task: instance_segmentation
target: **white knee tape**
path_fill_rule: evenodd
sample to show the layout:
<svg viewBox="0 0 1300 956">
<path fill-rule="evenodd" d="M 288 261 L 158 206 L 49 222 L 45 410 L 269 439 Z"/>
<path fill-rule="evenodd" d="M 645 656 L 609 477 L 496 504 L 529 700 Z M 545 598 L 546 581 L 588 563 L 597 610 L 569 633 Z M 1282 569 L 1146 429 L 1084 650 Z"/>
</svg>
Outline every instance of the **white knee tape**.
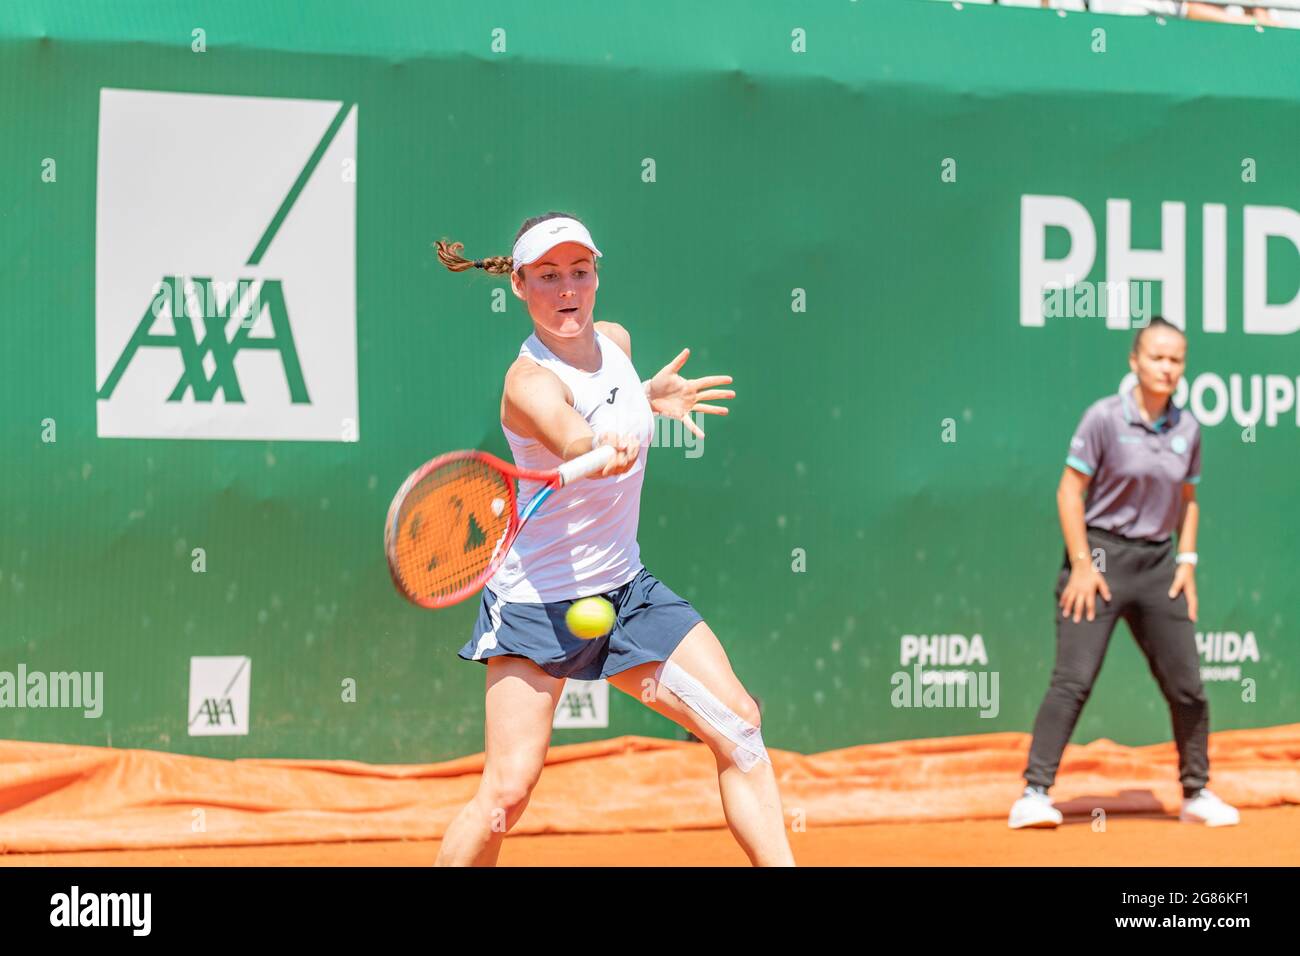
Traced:
<svg viewBox="0 0 1300 956">
<path fill-rule="evenodd" d="M 725 705 L 705 687 L 682 668 L 671 661 L 666 661 L 660 671 L 659 682 L 695 711 L 736 746 L 732 756 L 739 768 L 746 773 L 760 761 L 772 764 L 762 741 L 760 729 L 751 725 Z"/>
</svg>

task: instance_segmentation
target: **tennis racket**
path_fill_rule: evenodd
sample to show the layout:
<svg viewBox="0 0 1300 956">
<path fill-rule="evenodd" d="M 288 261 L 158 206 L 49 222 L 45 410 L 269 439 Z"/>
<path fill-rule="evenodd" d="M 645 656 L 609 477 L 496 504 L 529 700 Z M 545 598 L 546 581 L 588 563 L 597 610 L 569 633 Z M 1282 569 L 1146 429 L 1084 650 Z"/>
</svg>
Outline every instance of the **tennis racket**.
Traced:
<svg viewBox="0 0 1300 956">
<path fill-rule="evenodd" d="M 499 567 L 521 529 L 550 494 L 569 483 L 601 470 L 617 454 L 613 446 L 601 446 L 550 471 L 523 470 L 483 451 L 457 451 L 437 457 L 412 473 L 396 493 L 387 515 L 384 540 L 390 574 L 399 592 L 414 604 L 433 609 L 450 606 L 478 592 Z M 521 512 L 517 511 L 515 478 L 544 482 Z"/>
</svg>

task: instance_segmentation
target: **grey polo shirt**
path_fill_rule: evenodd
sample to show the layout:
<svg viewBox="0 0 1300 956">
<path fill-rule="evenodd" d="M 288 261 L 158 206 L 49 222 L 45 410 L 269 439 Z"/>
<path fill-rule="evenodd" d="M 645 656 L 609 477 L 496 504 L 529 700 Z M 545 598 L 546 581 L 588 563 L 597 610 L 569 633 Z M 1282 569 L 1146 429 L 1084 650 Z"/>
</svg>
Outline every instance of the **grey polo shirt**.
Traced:
<svg viewBox="0 0 1300 956">
<path fill-rule="evenodd" d="M 1096 402 L 1087 409 L 1071 441 L 1067 465 L 1092 478 L 1086 494 L 1085 521 L 1088 526 L 1097 527 L 1128 538 L 1164 541 L 1175 532 L 1181 506 L 1182 485 L 1199 483 L 1201 466 L 1200 427 L 1194 416 L 1170 403 L 1168 413 L 1150 425 L 1142 420 L 1131 395 L 1114 394 Z"/>
</svg>

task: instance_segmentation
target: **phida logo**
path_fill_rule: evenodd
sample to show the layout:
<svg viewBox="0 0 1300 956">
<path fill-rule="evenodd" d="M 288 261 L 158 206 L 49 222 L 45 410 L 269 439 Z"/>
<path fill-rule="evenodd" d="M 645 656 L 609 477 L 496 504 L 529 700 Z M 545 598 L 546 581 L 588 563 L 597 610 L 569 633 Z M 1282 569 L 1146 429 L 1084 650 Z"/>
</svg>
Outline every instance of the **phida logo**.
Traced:
<svg viewBox="0 0 1300 956">
<path fill-rule="evenodd" d="M 357 111 L 354 103 L 105 89 L 101 91 L 96 239 L 96 331 L 98 436 L 105 437 L 354 441 L 360 436 L 357 415 L 355 272 L 355 174 Z"/>
</svg>

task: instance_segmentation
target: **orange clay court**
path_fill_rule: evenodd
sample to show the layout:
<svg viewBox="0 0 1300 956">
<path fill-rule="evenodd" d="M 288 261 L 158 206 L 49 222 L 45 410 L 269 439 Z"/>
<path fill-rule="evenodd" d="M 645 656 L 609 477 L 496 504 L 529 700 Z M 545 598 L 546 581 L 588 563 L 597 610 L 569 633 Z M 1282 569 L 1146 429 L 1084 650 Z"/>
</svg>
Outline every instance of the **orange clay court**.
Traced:
<svg viewBox="0 0 1300 956">
<path fill-rule="evenodd" d="M 1177 822 L 1179 796 L 1173 743 L 1128 748 L 1103 739 L 1067 748 L 1053 796 L 1067 820 L 1057 831 L 1010 831 L 1005 817 L 1019 790 L 1030 736 L 1018 732 L 868 745 L 811 755 L 772 750 L 796 858 L 801 865 L 1170 866 L 1294 865 L 1300 862 L 1300 724 L 1214 733 L 1209 741 L 1215 791 L 1242 809 L 1240 826 L 1212 829 Z M 429 765 L 368 765 L 354 762 L 252 759 L 226 761 L 149 751 L 4 741 L 0 743 L 0 866 L 426 866 L 433 862 L 444 827 L 477 786 L 482 754 Z M 507 866 L 745 866 L 748 862 L 724 825 L 712 755 L 703 745 L 655 738 L 624 737 L 552 748 L 530 806 L 505 842 L 499 862 Z"/>
</svg>

